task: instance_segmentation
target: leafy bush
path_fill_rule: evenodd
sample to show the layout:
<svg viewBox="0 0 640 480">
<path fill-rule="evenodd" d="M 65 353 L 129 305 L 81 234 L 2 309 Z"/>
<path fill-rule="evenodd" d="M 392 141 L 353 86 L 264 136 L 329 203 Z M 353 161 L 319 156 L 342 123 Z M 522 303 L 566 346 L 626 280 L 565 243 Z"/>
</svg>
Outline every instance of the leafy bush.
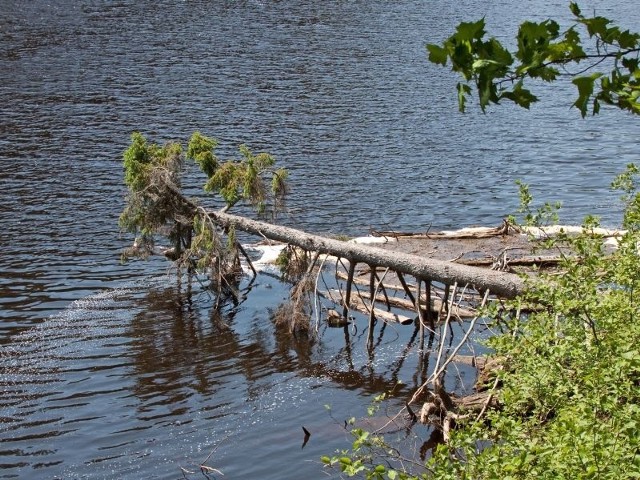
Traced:
<svg viewBox="0 0 640 480">
<path fill-rule="evenodd" d="M 584 223 L 582 233 L 574 238 L 562 236 L 556 241 L 569 245 L 577 255 L 562 262 L 563 275 L 543 274 L 531 282 L 530 289 L 512 307 L 535 303 L 541 306 L 539 310 L 511 323 L 506 334 L 492 338 L 490 342 L 496 355 L 505 359 L 509 368 L 500 372 L 504 386 L 499 394 L 503 409 L 489 413 L 484 422 L 472 425 L 453 434 L 451 444 L 441 446 L 429 464 L 438 478 L 640 478 L 640 335 L 638 289 L 640 278 L 639 244 L 640 231 L 631 219 L 637 218 L 639 195 L 633 194 L 624 217 L 624 224 L 631 228 L 621 236 L 618 249 L 610 255 L 604 252 L 602 238 L 593 232 L 598 223 L 591 218 Z M 632 177 L 638 171 L 632 166 L 621 179 Z"/>
<path fill-rule="evenodd" d="M 427 46 L 430 61 L 444 66 L 450 63 L 453 71 L 458 72 L 464 81 L 457 84 L 459 110 L 465 111 L 467 98 L 475 87 L 480 107 L 484 111 L 488 105 L 507 100 L 527 109 L 539 99 L 525 85 L 525 81 L 531 79 L 553 82 L 564 76 L 571 76 L 579 95 L 573 104 L 585 117 L 590 110 L 594 115 L 599 112 L 602 104 L 608 104 L 635 114 L 640 114 L 640 72 L 638 54 L 640 50 L 640 34 L 621 29 L 613 24 L 610 19 L 600 16 L 587 17 L 583 15 L 578 5 L 572 2 L 570 8 L 574 21 L 570 27 L 562 31 L 558 22 L 549 18 L 541 22 L 524 21 L 517 32 L 517 50 L 511 52 L 495 38 L 486 38 L 484 18 L 474 22 L 463 22 L 457 27 L 456 32 L 441 44 L 431 44 Z M 566 66 L 574 66 L 581 63 L 577 73 L 570 72 Z M 582 41 L 588 37 L 591 43 Z"/>
<path fill-rule="evenodd" d="M 573 253 L 564 257 L 559 272 L 541 273 L 530 280 L 526 294 L 507 304 L 509 315 L 494 310 L 493 315 L 504 331 L 487 342 L 506 368 L 497 371 L 502 386 L 498 393 L 500 408 L 487 411 L 481 419 L 462 424 L 452 432 L 449 443 L 440 445 L 419 474 L 390 469 L 370 455 L 371 449 L 385 444 L 380 438 L 358 430 L 352 449 L 322 460 L 328 465 L 337 466 L 348 476 L 361 475 L 368 479 L 491 479 L 525 479 L 538 478 L 561 479 L 596 478 L 601 479 L 640 478 L 640 285 L 640 194 L 635 192 L 636 167 L 632 165 L 613 184 L 625 190 L 626 209 L 622 223 L 629 229 L 619 236 L 619 247 L 610 254 L 604 250 L 602 237 L 596 233 L 597 220 L 588 216 L 579 235 L 561 234 L 546 241 Z M 545 204 L 533 214 L 530 206 L 532 199 L 524 185 L 520 189 L 525 219 L 548 218 L 549 206 Z M 514 313 L 533 305 L 537 306 L 531 314 L 519 316 Z M 388 465 L 393 464 L 394 452 L 389 450 Z"/>
</svg>

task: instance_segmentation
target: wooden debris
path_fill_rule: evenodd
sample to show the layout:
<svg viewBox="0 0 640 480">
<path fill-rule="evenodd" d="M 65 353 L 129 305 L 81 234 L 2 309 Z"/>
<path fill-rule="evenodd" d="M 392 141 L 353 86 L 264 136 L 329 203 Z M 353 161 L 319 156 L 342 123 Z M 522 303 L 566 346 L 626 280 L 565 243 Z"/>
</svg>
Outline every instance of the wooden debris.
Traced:
<svg viewBox="0 0 640 480">
<path fill-rule="evenodd" d="M 232 228 L 290 244 L 306 250 L 332 255 L 347 260 L 351 263 L 361 263 L 386 268 L 422 279 L 427 279 L 445 284 L 459 283 L 473 285 L 476 290 L 491 290 L 494 294 L 507 298 L 512 298 L 524 291 L 525 285 L 522 279 L 516 275 L 470 266 L 457 264 L 449 261 L 427 258 L 398 251 L 337 240 L 310 234 L 290 228 L 262 222 L 239 216 L 218 212 L 208 212 L 209 216 L 224 228 Z"/>
<path fill-rule="evenodd" d="M 453 231 L 443 231 L 432 233 L 427 232 L 421 233 L 412 233 L 389 231 L 379 231 L 371 230 L 371 235 L 378 237 L 398 238 L 403 237 L 437 239 L 479 239 L 499 236 L 508 235 L 511 228 L 512 228 L 508 222 L 504 221 L 500 227 L 468 227 Z"/>
<path fill-rule="evenodd" d="M 414 319 L 409 317 L 380 309 L 374 308 L 374 313 L 375 317 L 390 323 L 399 323 L 405 325 L 413 323 Z M 369 314 L 371 308 L 356 296 L 351 298 L 348 308 L 365 314 Z M 340 290 L 332 289 L 328 291 L 317 291 L 320 295 L 344 306 L 344 300 L 336 300 L 341 298 Z"/>
<path fill-rule="evenodd" d="M 408 311 L 414 311 L 416 307 L 411 300 L 397 297 L 389 297 L 387 298 L 382 295 L 377 295 L 375 299 L 376 303 L 388 303 L 392 306 Z M 452 307 L 452 316 L 459 318 L 470 318 L 475 316 L 476 312 L 470 309 L 464 308 L 454 304 Z M 436 316 L 442 311 L 442 301 L 438 298 L 434 298 L 431 303 L 431 313 Z M 371 295 L 367 292 L 360 292 L 359 296 L 362 299 L 371 300 Z M 422 302 L 426 304 L 426 295 L 422 295 Z"/>
</svg>

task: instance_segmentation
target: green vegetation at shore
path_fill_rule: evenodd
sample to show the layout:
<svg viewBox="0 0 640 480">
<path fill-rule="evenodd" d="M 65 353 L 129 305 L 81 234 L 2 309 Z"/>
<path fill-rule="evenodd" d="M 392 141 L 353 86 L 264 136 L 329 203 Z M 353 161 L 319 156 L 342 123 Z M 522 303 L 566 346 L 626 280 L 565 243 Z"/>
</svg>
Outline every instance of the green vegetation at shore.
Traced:
<svg viewBox="0 0 640 480">
<path fill-rule="evenodd" d="M 528 291 L 502 309 L 484 312 L 501 332 L 487 342 L 502 366 L 495 371 L 498 408 L 463 418 L 424 464 L 416 465 L 388 446 L 381 435 L 357 430 L 352 448 L 322 459 L 326 466 L 339 470 L 345 476 L 358 476 L 370 479 L 519 479 L 640 478 L 640 250 L 640 194 L 637 187 L 639 169 L 631 164 L 612 184 L 621 191 L 625 208 L 621 225 L 625 229 L 614 252 L 605 252 L 602 237 L 596 234 L 597 218 L 585 218 L 581 235 L 560 235 L 549 240 L 549 247 L 558 246 L 576 253 L 562 260 L 559 273 L 543 273 L 528 280 Z M 496 38 L 485 39 L 484 20 L 459 24 L 455 33 L 441 45 L 428 45 L 430 61 L 443 65 L 450 63 L 463 80 L 457 86 L 460 111 L 464 111 L 469 97 L 476 90 L 481 110 L 506 99 L 526 108 L 539 99 L 524 85 L 533 79 L 552 83 L 562 76 L 570 76 L 579 94 L 573 104 L 584 117 L 590 112 L 596 115 L 605 104 L 633 114 L 640 114 L 640 35 L 616 27 L 609 19 L 599 16 L 585 17 L 575 2 L 569 5 L 575 22 L 562 32 L 557 21 L 523 22 L 517 34 L 517 51 L 509 52 Z M 521 185 L 522 222 L 542 225 L 556 213 L 550 205 L 532 208 L 532 198 L 526 185 Z M 524 305 L 537 307 L 525 316 L 517 314 Z"/>
</svg>

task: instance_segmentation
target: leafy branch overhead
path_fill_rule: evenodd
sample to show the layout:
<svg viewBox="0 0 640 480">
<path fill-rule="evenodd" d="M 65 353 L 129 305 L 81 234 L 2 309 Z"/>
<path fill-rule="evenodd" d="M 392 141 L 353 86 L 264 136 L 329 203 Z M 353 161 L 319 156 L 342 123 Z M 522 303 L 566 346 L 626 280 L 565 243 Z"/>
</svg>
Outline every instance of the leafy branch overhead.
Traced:
<svg viewBox="0 0 640 480">
<path fill-rule="evenodd" d="M 463 22 L 457 27 L 456 32 L 440 45 L 434 44 L 427 45 L 430 61 L 444 66 L 450 62 L 453 71 L 459 73 L 465 81 L 457 84 L 459 108 L 464 113 L 467 99 L 475 86 L 482 111 L 491 103 L 496 104 L 505 99 L 527 109 L 539 99 L 525 85 L 526 80 L 537 79 L 551 83 L 562 77 L 570 77 L 577 90 L 578 95 L 573 105 L 579 109 L 583 117 L 590 111 L 594 114 L 598 113 L 602 104 L 609 104 L 636 114 L 640 114 L 640 71 L 639 66 L 640 34 L 620 29 L 607 18 L 601 16 L 585 17 L 576 3 L 571 3 L 570 8 L 573 18 L 573 25 L 562 31 L 558 23 L 551 19 L 540 22 L 525 21 L 520 25 L 517 36 L 517 51 L 511 52 L 496 38 L 487 38 L 484 19 L 474 22 Z M 576 65 L 579 69 L 575 72 L 568 69 Z"/>
</svg>

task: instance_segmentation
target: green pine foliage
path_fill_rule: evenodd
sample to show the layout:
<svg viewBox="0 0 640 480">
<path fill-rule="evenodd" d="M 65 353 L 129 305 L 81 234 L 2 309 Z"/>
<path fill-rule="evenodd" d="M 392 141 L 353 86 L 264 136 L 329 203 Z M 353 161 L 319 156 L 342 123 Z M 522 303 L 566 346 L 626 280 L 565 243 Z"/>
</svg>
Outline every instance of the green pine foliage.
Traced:
<svg viewBox="0 0 640 480">
<path fill-rule="evenodd" d="M 254 154 L 246 145 L 240 145 L 239 151 L 242 156 L 240 160 L 234 161 L 228 161 L 223 164 L 210 176 L 204 188 L 208 192 L 216 192 L 220 194 L 229 208 L 242 200 L 246 200 L 254 206 L 259 213 L 264 213 L 269 197 L 274 200 L 274 205 L 280 205 L 288 191 L 286 183 L 287 171 L 283 169 L 274 169 L 275 158 L 267 153 Z M 265 172 L 270 172 L 271 180 L 270 186 L 265 179 Z"/>
<path fill-rule="evenodd" d="M 124 180 L 129 190 L 129 194 L 125 208 L 120 217 L 120 227 L 132 233 L 140 233 L 144 239 L 150 240 L 155 232 L 173 219 L 174 212 L 167 186 L 171 185 L 179 189 L 183 167 L 182 148 L 179 143 L 168 143 L 162 146 L 154 143 L 148 143 L 142 134 L 136 132 L 131 135 L 131 144 L 123 154 Z"/>
<path fill-rule="evenodd" d="M 215 152 L 219 142 L 196 131 L 190 138 L 185 153 L 181 144 L 173 142 L 162 145 L 150 142 L 138 131 L 131 135 L 131 144 L 123 154 L 124 180 L 129 192 L 124 210 L 120 217 L 121 228 L 138 236 L 133 249 L 126 250 L 125 255 L 147 255 L 151 252 L 156 236 L 166 236 L 173 247 L 168 256 L 178 261 L 178 265 L 187 265 L 200 271 L 208 271 L 211 277 L 219 280 L 224 272 L 237 270 L 238 256 L 235 237 L 232 231 L 219 229 L 204 209 L 182 195 L 181 186 L 187 160 L 192 160 L 206 176 L 204 190 L 218 201 L 221 209 L 225 211 L 237 204 L 251 205 L 260 214 L 264 214 L 269 205 L 274 216 L 282 207 L 287 190 L 287 170 L 275 168 L 275 158 L 267 153 L 254 154 L 245 144 L 239 147 L 240 159 L 219 162 Z"/>
<path fill-rule="evenodd" d="M 219 143 L 214 139 L 207 137 L 196 131 L 192 135 L 188 143 L 187 152 L 187 158 L 193 159 L 207 177 L 210 178 L 214 175 L 218 167 L 218 160 L 214 152 Z"/>
</svg>

